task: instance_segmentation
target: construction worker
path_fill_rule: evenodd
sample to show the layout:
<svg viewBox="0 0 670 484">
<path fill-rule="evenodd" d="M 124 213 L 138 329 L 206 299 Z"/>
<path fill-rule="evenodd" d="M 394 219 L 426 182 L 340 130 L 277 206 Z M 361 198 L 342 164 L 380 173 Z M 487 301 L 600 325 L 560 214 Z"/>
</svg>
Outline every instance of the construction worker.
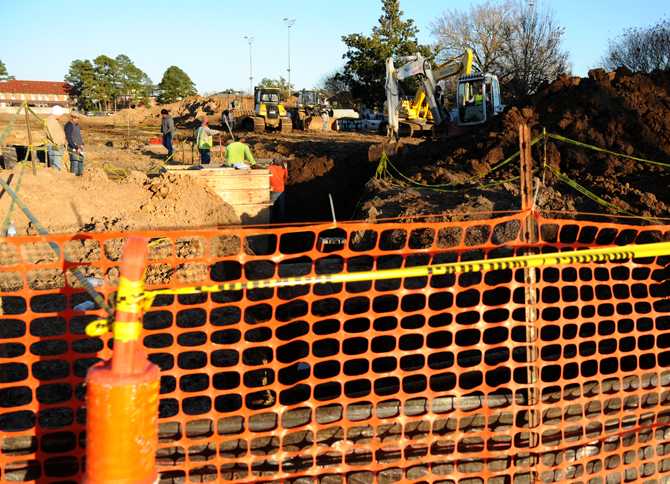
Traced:
<svg viewBox="0 0 670 484">
<path fill-rule="evenodd" d="M 247 162 L 251 166 L 255 165 L 255 160 L 248 145 L 244 143 L 244 139 L 230 142 L 226 148 L 226 166 L 234 166 L 241 163 Z"/>
<path fill-rule="evenodd" d="M 49 142 L 48 147 L 48 162 L 50 166 L 59 171 L 62 169 L 62 161 L 67 143 L 65 132 L 58 119 L 64 112 L 63 108 L 59 106 L 54 106 L 51 111 L 51 115 L 47 119 L 45 123 L 46 125 L 47 137 Z"/>
<path fill-rule="evenodd" d="M 82 176 L 84 169 L 84 145 L 79 124 L 79 118 L 77 113 L 70 113 L 70 119 L 66 124 L 64 128 L 70 161 L 70 171 L 77 176 Z"/>
<path fill-rule="evenodd" d="M 173 139 L 176 134 L 176 129 L 173 118 L 169 115 L 169 111 L 166 109 L 161 109 L 161 118 L 162 116 L 161 124 L 162 144 L 168 151 L 168 160 L 172 158 L 174 152 L 172 143 Z"/>
<path fill-rule="evenodd" d="M 221 132 L 208 127 L 208 120 L 206 117 L 201 120 L 201 125 L 198 129 L 196 135 L 196 143 L 200 153 L 201 165 L 210 164 L 211 158 L 211 149 L 213 145 L 213 135 Z"/>
<path fill-rule="evenodd" d="M 284 195 L 285 187 L 288 177 L 288 171 L 286 165 L 282 160 L 274 159 L 269 167 L 271 191 L 272 213 L 272 222 L 278 222 L 283 221 L 285 210 L 285 197 Z"/>
<path fill-rule="evenodd" d="M 235 101 L 231 101 L 228 108 L 223 111 L 221 124 L 225 127 L 227 125 L 230 130 L 234 130 L 234 117 Z"/>
<path fill-rule="evenodd" d="M 327 130 L 329 129 L 330 107 L 326 101 L 324 106 L 321 111 L 322 125 L 322 130 L 326 131 Z"/>
</svg>

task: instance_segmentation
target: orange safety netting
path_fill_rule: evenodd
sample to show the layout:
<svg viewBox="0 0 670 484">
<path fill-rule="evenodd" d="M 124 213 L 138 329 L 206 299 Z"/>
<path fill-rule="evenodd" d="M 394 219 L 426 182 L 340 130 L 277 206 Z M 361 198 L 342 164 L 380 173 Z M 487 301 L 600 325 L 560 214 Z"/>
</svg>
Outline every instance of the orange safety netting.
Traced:
<svg viewBox="0 0 670 484">
<path fill-rule="evenodd" d="M 538 269 L 509 269 L 464 274 L 158 297 L 144 319 L 144 344 L 151 360 L 161 368 L 160 445 L 158 456 L 162 482 L 241 481 L 341 482 L 406 481 L 465 483 L 580 482 L 634 482 L 658 480 L 670 470 L 670 350 L 670 322 L 664 257 L 622 262 L 596 262 Z M 84 376 L 93 363 L 110 356 L 109 338 L 89 338 L 84 326 L 104 314 L 85 306 L 90 299 L 72 275 L 71 268 L 78 265 L 105 297 L 114 292 L 124 234 L 5 238 L 0 244 L 0 285 L 3 314 L 0 323 L 0 481 L 77 482 L 82 475 L 85 444 Z M 644 227 L 538 218 L 540 243 L 527 245 L 521 238 L 524 215 L 515 214 L 493 219 L 443 223 L 354 223 L 273 229 L 196 230 L 141 234 L 153 239 L 146 283 L 158 287 L 394 268 L 522 254 L 529 249 L 544 251 L 666 240 L 670 226 Z M 65 256 L 57 257 L 46 241 L 57 242 Z"/>
</svg>

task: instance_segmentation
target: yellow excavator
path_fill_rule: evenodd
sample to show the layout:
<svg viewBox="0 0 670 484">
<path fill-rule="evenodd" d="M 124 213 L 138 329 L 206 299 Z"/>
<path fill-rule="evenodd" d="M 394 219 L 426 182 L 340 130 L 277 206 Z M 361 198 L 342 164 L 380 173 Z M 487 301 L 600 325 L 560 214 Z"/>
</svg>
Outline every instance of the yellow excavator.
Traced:
<svg viewBox="0 0 670 484">
<path fill-rule="evenodd" d="M 386 104 L 388 120 L 388 133 L 390 137 L 408 136 L 433 132 L 436 127 L 444 129 L 449 121 L 459 126 L 470 126 L 484 123 L 492 116 L 502 112 L 504 107 L 501 102 L 498 78 L 490 73 L 473 73 L 473 52 L 467 48 L 462 55 L 453 58 L 434 68 L 431 62 L 419 53 L 401 59 L 404 64 L 396 69 L 392 57 L 386 60 Z M 457 108 L 451 113 L 446 109 L 442 87 L 437 83 L 458 75 L 456 95 Z M 400 100 L 398 82 L 416 76 L 421 82 L 421 86 L 412 100 Z"/>
</svg>

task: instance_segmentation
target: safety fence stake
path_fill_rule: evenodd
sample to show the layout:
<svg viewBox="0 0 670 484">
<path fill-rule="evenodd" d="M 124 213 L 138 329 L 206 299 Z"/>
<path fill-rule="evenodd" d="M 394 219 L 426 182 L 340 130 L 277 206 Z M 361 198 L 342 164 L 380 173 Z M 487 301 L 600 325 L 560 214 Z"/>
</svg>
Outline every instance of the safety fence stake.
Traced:
<svg viewBox="0 0 670 484">
<path fill-rule="evenodd" d="M 131 236 L 126 243 L 121 267 L 113 332 L 113 351 L 111 361 L 102 362 L 92 367 L 88 373 L 86 383 L 87 423 L 86 468 L 84 483 L 89 484 L 149 484 L 157 481 L 156 453 L 158 446 L 158 424 L 159 368 L 149 362 L 143 349 L 141 337 L 144 290 L 144 272 L 147 255 L 146 239 Z"/>
<path fill-rule="evenodd" d="M 538 329 L 536 323 L 538 318 L 537 307 L 537 283 L 536 268 L 532 267 L 524 267 L 525 341 L 526 345 L 527 405 L 529 457 L 529 463 L 531 468 L 537 464 L 533 451 L 539 444 L 539 436 L 536 430 L 539 425 L 537 411 L 538 395 L 539 389 L 537 388 L 538 376 L 537 360 L 538 354 L 536 346 Z M 534 210 L 533 181 L 533 165 L 531 149 L 531 131 L 526 123 L 519 125 L 521 194 L 522 200 L 522 210 L 525 214 L 524 223 L 521 234 L 522 241 L 531 246 L 537 244 L 538 236 Z M 524 251 L 527 256 L 535 252 L 529 248 Z"/>
</svg>

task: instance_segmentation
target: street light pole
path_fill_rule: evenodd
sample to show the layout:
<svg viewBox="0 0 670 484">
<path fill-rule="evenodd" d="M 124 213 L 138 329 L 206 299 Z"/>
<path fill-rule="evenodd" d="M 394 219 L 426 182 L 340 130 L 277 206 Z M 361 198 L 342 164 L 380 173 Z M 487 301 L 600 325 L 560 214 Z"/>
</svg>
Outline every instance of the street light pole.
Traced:
<svg viewBox="0 0 670 484">
<path fill-rule="evenodd" d="M 252 49 L 252 45 L 254 38 L 253 36 L 244 36 L 248 43 L 249 49 L 249 89 L 250 95 L 254 96 L 253 95 L 253 78 Z"/>
<path fill-rule="evenodd" d="M 291 28 L 295 23 L 296 19 L 290 19 L 286 17 L 282 20 L 286 23 L 287 27 L 288 51 L 288 96 L 290 99 L 291 93 L 291 63 L 290 36 Z"/>
</svg>

